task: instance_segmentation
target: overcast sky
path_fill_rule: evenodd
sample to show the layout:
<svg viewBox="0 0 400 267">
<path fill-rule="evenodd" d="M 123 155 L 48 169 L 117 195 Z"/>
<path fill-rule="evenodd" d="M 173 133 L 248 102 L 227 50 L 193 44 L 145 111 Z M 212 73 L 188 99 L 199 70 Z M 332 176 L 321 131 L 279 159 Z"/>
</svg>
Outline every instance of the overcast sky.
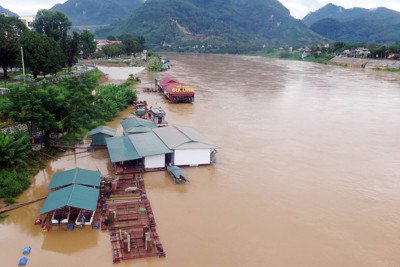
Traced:
<svg viewBox="0 0 400 267">
<path fill-rule="evenodd" d="M 280 0 L 280 2 L 290 10 L 292 16 L 301 20 L 308 12 L 317 10 L 327 4 L 330 3 L 346 8 L 359 7 L 367 8 L 386 7 L 400 12 L 400 0 Z M 38 9 L 49 9 L 58 3 L 63 3 L 67 0 L 0 0 L 0 6 L 20 15 L 20 16 L 35 15 Z"/>
</svg>

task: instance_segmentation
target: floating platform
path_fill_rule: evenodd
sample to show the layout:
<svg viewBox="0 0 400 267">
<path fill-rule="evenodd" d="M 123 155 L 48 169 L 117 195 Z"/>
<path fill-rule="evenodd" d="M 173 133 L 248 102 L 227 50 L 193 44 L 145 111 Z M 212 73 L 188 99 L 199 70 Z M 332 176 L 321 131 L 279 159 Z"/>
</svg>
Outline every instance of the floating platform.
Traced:
<svg viewBox="0 0 400 267">
<path fill-rule="evenodd" d="M 101 229 L 110 231 L 110 240 L 112 248 L 113 263 L 118 263 L 124 260 L 135 259 L 149 257 L 166 257 L 165 253 L 156 230 L 156 224 L 151 206 L 147 196 L 142 175 L 138 174 L 129 179 L 118 179 L 117 185 L 113 187 L 111 195 L 107 192 L 102 192 L 102 196 L 110 196 L 103 200 L 101 219 L 102 222 Z"/>
</svg>

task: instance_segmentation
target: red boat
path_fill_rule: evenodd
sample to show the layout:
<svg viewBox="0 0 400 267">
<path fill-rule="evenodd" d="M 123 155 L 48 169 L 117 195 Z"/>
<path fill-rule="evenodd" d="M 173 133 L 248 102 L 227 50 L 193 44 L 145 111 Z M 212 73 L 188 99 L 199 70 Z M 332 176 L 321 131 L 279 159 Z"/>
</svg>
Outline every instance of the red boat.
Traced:
<svg viewBox="0 0 400 267">
<path fill-rule="evenodd" d="M 194 101 L 194 94 L 195 96 L 194 88 L 167 77 L 168 78 L 162 78 L 158 77 L 154 80 L 157 87 L 158 85 L 159 90 L 164 93 L 165 97 L 171 102 L 176 103 L 190 103 Z"/>
</svg>

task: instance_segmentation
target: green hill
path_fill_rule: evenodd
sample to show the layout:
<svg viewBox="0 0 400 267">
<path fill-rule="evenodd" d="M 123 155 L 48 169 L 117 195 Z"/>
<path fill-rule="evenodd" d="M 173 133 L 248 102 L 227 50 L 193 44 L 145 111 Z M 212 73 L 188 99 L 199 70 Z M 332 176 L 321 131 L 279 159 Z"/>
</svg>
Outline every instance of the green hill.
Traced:
<svg viewBox="0 0 400 267">
<path fill-rule="evenodd" d="M 109 35 L 117 36 L 124 33 L 128 33 L 137 36 L 144 36 L 146 40 L 146 45 L 151 48 L 164 46 L 179 49 L 200 45 L 217 49 L 231 47 L 245 49 L 260 49 L 262 45 L 307 44 L 316 42 L 323 39 L 312 32 L 300 21 L 290 16 L 289 10 L 276 0 L 147 0 L 145 3 L 121 19 L 116 21 L 109 27 L 96 30 L 96 38 L 103 38 Z"/>
<path fill-rule="evenodd" d="M 144 0 L 69 0 L 63 4 L 58 4 L 51 8 L 50 11 L 55 11 L 57 10 L 63 12 L 67 16 L 74 26 L 79 25 L 102 25 L 109 24 L 115 20 L 125 15 L 136 8 L 144 3 Z"/>
<path fill-rule="evenodd" d="M 0 7 L 0 13 L 5 12 L 9 13 L 8 14 L 8 16 L 13 17 L 19 17 L 19 15 L 15 13 L 14 13 L 7 9 L 2 7 L 1 5 Z"/>
<path fill-rule="evenodd" d="M 314 12 L 308 14 L 303 20 L 304 23 L 308 25 L 310 29 L 319 34 L 332 40 L 353 43 L 361 42 L 368 43 L 392 43 L 400 41 L 400 13 L 386 8 L 365 9 L 359 8 L 346 9 L 342 7 L 329 4 L 324 7 Z"/>
</svg>

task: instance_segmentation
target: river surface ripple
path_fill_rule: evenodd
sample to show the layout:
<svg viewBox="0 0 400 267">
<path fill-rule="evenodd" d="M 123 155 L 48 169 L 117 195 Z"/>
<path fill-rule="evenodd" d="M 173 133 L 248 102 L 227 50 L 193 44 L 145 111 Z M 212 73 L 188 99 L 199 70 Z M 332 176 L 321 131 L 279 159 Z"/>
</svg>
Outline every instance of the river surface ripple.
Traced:
<svg viewBox="0 0 400 267">
<path fill-rule="evenodd" d="M 145 173 L 146 188 L 156 219 L 158 232 L 168 257 L 164 259 L 153 258 L 123 262 L 120 266 L 369 266 L 400 266 L 400 138 L 400 89 L 399 74 L 355 69 L 293 61 L 285 61 L 246 56 L 169 54 L 173 65 L 170 71 L 163 73 L 141 73 L 142 87 L 153 86 L 154 76 L 171 77 L 196 88 L 196 95 L 194 104 L 169 104 L 161 94 L 140 92 L 139 97 L 153 106 L 162 106 L 167 113 L 167 121 L 174 124 L 194 127 L 220 146 L 216 165 L 186 168 L 191 184 L 175 185 L 166 172 Z M 11 212 L 6 220 L 0 223 L 0 266 L 16 266 L 24 247 L 32 246 L 28 266 L 113 266 L 108 233 L 90 229 L 77 229 L 71 232 L 55 227 L 48 233 L 42 233 L 34 223 L 43 201 Z M 100 170 L 103 175 L 113 176 L 107 151 L 73 153 L 67 152 L 57 159 L 48 162 L 48 168 L 40 172 L 34 179 L 31 187 L 19 198 L 20 202 L 48 195 L 47 187 L 53 173 L 76 167 Z M 118 127 L 118 134 L 123 134 L 118 120 L 129 115 L 132 110 L 127 110 L 107 126 Z"/>
</svg>

